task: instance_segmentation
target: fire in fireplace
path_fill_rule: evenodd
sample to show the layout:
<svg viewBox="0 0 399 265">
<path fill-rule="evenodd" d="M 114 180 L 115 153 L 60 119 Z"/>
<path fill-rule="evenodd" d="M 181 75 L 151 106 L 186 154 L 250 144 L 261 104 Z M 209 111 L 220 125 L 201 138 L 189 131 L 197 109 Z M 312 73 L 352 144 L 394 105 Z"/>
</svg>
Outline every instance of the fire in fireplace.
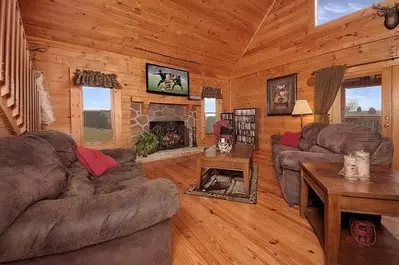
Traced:
<svg viewBox="0 0 399 265">
<path fill-rule="evenodd" d="M 188 131 L 185 126 L 183 121 L 155 121 L 150 123 L 150 131 L 157 135 L 160 140 L 160 150 L 174 149 L 183 147 L 188 146 Z"/>
</svg>

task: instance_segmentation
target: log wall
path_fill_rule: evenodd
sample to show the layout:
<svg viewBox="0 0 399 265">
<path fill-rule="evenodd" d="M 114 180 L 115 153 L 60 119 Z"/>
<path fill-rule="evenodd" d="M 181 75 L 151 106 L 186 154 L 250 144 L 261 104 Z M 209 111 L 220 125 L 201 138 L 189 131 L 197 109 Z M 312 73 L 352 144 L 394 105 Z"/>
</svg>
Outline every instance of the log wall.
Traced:
<svg viewBox="0 0 399 265">
<path fill-rule="evenodd" d="M 145 64 L 146 62 L 164 65 L 176 68 L 180 66 L 156 62 L 119 54 L 107 52 L 85 47 L 72 45 L 43 39 L 34 37 L 29 37 L 30 49 L 34 59 L 34 65 L 45 73 L 56 120 L 50 127 L 50 129 L 56 129 L 67 133 L 71 133 L 71 100 L 70 96 L 71 88 L 71 71 L 84 68 L 116 73 L 122 86 L 122 113 L 122 125 L 121 146 L 128 147 L 132 146 L 131 139 L 131 96 L 139 96 L 152 95 L 146 93 Z M 226 109 L 230 106 L 229 98 L 229 81 L 227 77 L 214 75 L 206 75 L 190 73 L 190 94 L 199 95 L 202 87 L 207 86 L 220 87 L 225 94 L 224 105 Z M 203 134 L 199 135 L 201 144 L 208 144 L 213 143 L 214 138 Z"/>
<path fill-rule="evenodd" d="M 286 131 L 300 131 L 300 118 L 289 116 L 266 116 L 266 85 L 267 79 L 294 73 L 298 73 L 298 83 L 297 98 L 308 100 L 313 110 L 314 98 L 314 87 L 307 85 L 313 71 L 336 64 L 348 64 L 348 66 L 364 63 L 363 70 L 379 68 L 380 70 L 398 63 L 394 59 L 399 56 L 399 27 L 392 31 L 386 30 L 383 25 L 383 19 L 376 16 L 376 11 L 369 8 L 358 12 L 316 28 L 314 27 L 313 0 L 281 0 L 276 2 L 273 8 L 241 59 L 234 68 L 231 81 L 231 98 L 232 108 L 243 107 L 257 107 L 262 109 L 262 119 L 260 129 L 260 156 L 265 159 L 265 163 L 270 163 L 271 152 L 270 135 Z M 313 121 L 313 115 L 305 117 L 305 124 Z M 374 62 L 385 59 L 389 60 L 381 64 Z M 392 87 L 396 91 L 399 87 Z M 357 70 L 353 68 L 349 71 Z"/>
</svg>

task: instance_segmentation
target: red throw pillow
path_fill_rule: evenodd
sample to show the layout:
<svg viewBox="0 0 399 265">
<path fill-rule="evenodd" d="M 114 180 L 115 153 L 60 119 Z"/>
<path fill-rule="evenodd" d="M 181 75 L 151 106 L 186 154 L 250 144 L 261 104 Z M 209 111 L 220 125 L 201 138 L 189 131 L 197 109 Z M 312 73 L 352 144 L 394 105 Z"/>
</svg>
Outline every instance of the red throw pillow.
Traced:
<svg viewBox="0 0 399 265">
<path fill-rule="evenodd" d="M 105 172 L 117 166 L 118 166 L 118 162 L 110 156 L 106 155 L 100 151 L 99 150 L 81 147 L 77 147 L 76 151 L 77 153 L 78 160 L 88 169 L 91 174 L 96 176 L 100 176 Z"/>
<path fill-rule="evenodd" d="M 298 148 L 300 139 L 301 137 L 301 132 L 294 133 L 292 132 L 286 132 L 282 135 L 284 136 L 279 140 L 279 144 L 293 147 Z"/>
</svg>

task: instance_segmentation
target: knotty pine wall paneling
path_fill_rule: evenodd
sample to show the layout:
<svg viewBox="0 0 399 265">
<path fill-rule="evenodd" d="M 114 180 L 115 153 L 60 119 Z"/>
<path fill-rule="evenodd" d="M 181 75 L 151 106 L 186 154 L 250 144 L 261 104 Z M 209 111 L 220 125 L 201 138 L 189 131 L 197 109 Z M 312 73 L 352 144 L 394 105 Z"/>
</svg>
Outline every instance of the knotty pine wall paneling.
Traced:
<svg viewBox="0 0 399 265">
<path fill-rule="evenodd" d="M 266 85 L 267 79 L 294 73 L 298 73 L 298 82 L 297 99 L 307 99 L 314 110 L 314 87 L 308 85 L 307 82 L 313 71 L 336 64 L 345 64 L 352 65 L 366 63 L 370 63 L 370 67 L 379 67 L 379 63 L 371 63 L 379 60 L 398 58 L 399 54 L 399 27 L 391 31 L 385 29 L 383 25 L 383 19 L 378 17 L 375 11 L 370 8 L 360 11 L 348 16 L 315 28 L 313 22 L 312 7 L 314 0 L 281 0 L 276 2 L 272 9 L 240 60 L 235 66 L 231 76 L 231 99 L 232 109 L 246 107 L 256 107 L 261 109 L 262 119 L 260 129 L 260 152 L 256 155 L 261 158 L 262 163 L 271 164 L 271 150 L 270 135 L 286 131 L 300 131 L 300 118 L 289 116 L 266 116 Z M 313 116 L 304 116 L 304 124 L 314 121 Z M 397 150 L 399 150 L 399 142 L 397 142 Z M 385 63 L 380 67 L 386 67 Z"/>
<path fill-rule="evenodd" d="M 131 113 L 131 96 L 138 95 L 146 95 L 145 63 L 148 62 L 179 68 L 181 66 L 156 62 L 124 55 L 102 51 L 81 46 L 77 46 L 58 42 L 45 40 L 40 38 L 30 37 L 29 39 L 30 49 L 33 55 L 35 67 L 44 72 L 54 110 L 56 121 L 48 128 L 62 131 L 67 133 L 71 133 L 71 111 L 70 92 L 71 86 L 70 73 L 70 69 L 81 69 L 85 68 L 110 72 L 115 72 L 118 76 L 122 87 L 122 147 L 131 147 L 131 123 L 130 119 Z M 211 75 L 205 75 L 190 72 L 190 93 L 194 95 L 200 95 L 201 88 L 204 86 L 221 87 L 226 99 L 223 101 L 224 109 L 229 110 L 229 81 L 227 77 L 213 74 Z M 214 139 L 205 137 L 198 142 L 201 144 L 212 144 Z"/>
<path fill-rule="evenodd" d="M 395 149 L 393 166 L 395 170 L 399 170 L 399 65 L 397 65 L 392 67 L 392 100 L 393 104 L 392 105 L 392 120 L 391 124 L 392 128 L 392 137 L 394 144 Z"/>
<path fill-rule="evenodd" d="M 45 39 L 112 52 L 159 62 L 169 61 L 169 65 L 181 65 L 191 71 L 211 72 L 218 68 L 218 74 L 228 76 L 274 0 L 260 0 L 198 1 L 152 0 L 138 1 L 128 0 L 114 1 L 82 0 L 66 1 L 31 0 L 20 1 L 21 9 L 28 35 Z"/>
</svg>

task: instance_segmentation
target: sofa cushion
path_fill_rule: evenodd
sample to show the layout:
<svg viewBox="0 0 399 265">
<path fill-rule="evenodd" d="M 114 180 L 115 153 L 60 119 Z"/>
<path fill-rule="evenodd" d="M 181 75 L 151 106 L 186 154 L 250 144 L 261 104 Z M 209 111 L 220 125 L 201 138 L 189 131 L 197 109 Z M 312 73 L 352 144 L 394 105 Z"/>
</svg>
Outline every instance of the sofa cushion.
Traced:
<svg viewBox="0 0 399 265">
<path fill-rule="evenodd" d="M 281 145 L 289 146 L 297 148 L 299 144 L 299 140 L 301 136 L 301 132 L 285 132 L 282 137 L 279 141 L 278 143 Z"/>
<path fill-rule="evenodd" d="M 89 178 L 89 172 L 78 160 L 71 165 L 69 169 L 72 174 L 72 176 L 69 182 L 65 191 L 61 194 L 59 198 L 65 198 L 77 196 L 90 196 L 94 194 L 94 185 L 90 179 Z"/>
<path fill-rule="evenodd" d="M 118 162 L 110 156 L 106 155 L 100 151 L 99 150 L 81 147 L 77 147 L 76 151 L 77 153 L 78 159 L 89 171 L 92 175 L 96 176 L 100 176 L 108 170 L 109 170 L 117 166 L 118 166 Z"/>
<path fill-rule="evenodd" d="M 173 216 L 179 209 L 179 195 L 177 187 L 170 180 L 156 179 L 131 188 L 109 194 L 103 194 L 92 196 L 76 197 L 58 200 L 43 200 L 33 205 L 16 219 L 0 238 L 0 263 L 67 252 L 79 249 L 129 235 L 154 225 Z"/>
<path fill-rule="evenodd" d="M 309 151 L 317 142 L 317 138 L 320 131 L 327 126 L 326 124 L 318 123 L 312 123 L 305 125 L 302 129 L 302 134 L 299 145 L 299 148 L 304 151 Z"/>
<path fill-rule="evenodd" d="M 314 145 L 309 151 L 309 152 L 318 153 L 332 153 L 332 152 L 320 146 L 316 145 Z"/>
<path fill-rule="evenodd" d="M 382 140 L 382 135 L 377 131 L 370 128 L 347 124 L 333 124 L 326 127 L 320 131 L 317 141 L 318 145 L 331 151 L 337 154 L 354 154 L 356 151 L 361 150 L 368 152 L 372 155 L 380 144 Z"/>
<path fill-rule="evenodd" d="M 72 136 L 62 132 L 49 130 L 44 131 L 34 131 L 26 133 L 27 136 L 31 135 L 39 137 L 47 141 L 56 151 L 64 166 L 68 167 L 77 160 L 76 151 L 76 143 Z"/>
<path fill-rule="evenodd" d="M 284 151 L 280 156 L 280 164 L 283 169 L 287 169 L 299 172 L 300 170 L 300 162 L 325 162 L 338 163 L 343 162 L 343 155 L 337 154 L 316 153 L 301 151 Z"/>
<path fill-rule="evenodd" d="M 47 141 L 35 136 L 32 135 L 28 136 L 20 136 L 0 138 L 0 204 L 1 213 L 0 224 L 0 234 L 22 213 L 30 206 L 36 202 L 43 199 L 53 199 L 58 197 L 64 189 L 67 183 L 68 175 L 57 154 L 53 147 Z"/>
<path fill-rule="evenodd" d="M 127 149 L 123 148 L 116 148 L 114 149 L 105 149 L 101 150 L 104 154 L 110 156 L 114 159 L 120 164 L 128 163 L 129 162 L 133 162 L 136 160 L 136 156 L 137 156 L 135 152 L 132 148 Z"/>
<path fill-rule="evenodd" d="M 100 178 L 95 177 L 91 177 L 92 182 L 95 188 L 95 194 L 104 194 L 122 190 L 132 187 L 140 185 L 148 180 L 145 176 L 139 164 L 133 162 L 122 164 L 108 171 Z"/>
</svg>

